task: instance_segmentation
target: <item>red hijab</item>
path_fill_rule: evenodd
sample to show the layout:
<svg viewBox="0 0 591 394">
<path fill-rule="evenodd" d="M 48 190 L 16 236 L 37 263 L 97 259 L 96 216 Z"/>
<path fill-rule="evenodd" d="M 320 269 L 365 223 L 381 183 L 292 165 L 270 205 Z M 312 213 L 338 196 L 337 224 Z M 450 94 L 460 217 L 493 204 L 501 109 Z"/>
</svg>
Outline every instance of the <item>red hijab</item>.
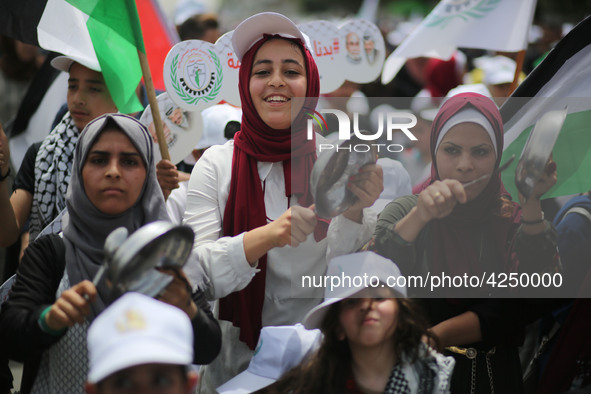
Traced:
<svg viewBox="0 0 591 394">
<path fill-rule="evenodd" d="M 502 253 L 505 264 L 509 264 L 510 256 L 506 245 L 507 239 L 512 233 L 513 229 L 518 222 L 520 210 L 516 203 L 512 218 L 504 218 L 493 213 L 498 207 L 500 197 L 508 194 L 502 183 L 500 173 L 490 179 L 484 190 L 473 200 L 464 204 L 457 204 L 451 214 L 444 218 L 432 221 L 432 232 L 434 243 L 432 259 L 432 268 L 436 274 L 442 272 L 458 275 L 466 273 L 471 274 L 482 274 L 482 269 L 478 264 L 481 245 L 476 245 L 470 241 L 474 233 L 484 226 L 489 228 L 489 233 L 495 237 L 494 244 Z M 418 188 L 417 193 L 424 189 L 433 182 L 440 179 L 437 169 L 436 154 L 435 150 L 438 137 L 444 125 L 451 117 L 467 107 L 471 107 L 477 110 L 485 116 L 493 128 L 497 150 L 497 157 L 494 169 L 498 168 L 500 163 L 503 149 L 503 127 L 501 115 L 497 107 L 491 99 L 476 93 L 462 93 L 452 97 L 444 103 L 433 121 L 430 140 L 432 164 L 431 169 L 431 177 Z M 512 269 L 508 265 L 502 269 Z"/>
<path fill-rule="evenodd" d="M 442 98 L 452 89 L 461 84 L 461 78 L 457 70 L 457 59 L 455 54 L 448 60 L 443 60 L 435 58 L 429 59 L 425 68 L 426 88 L 430 93 L 432 98 Z"/>
<path fill-rule="evenodd" d="M 224 236 L 233 236 L 267 224 L 263 190 L 258 172 L 257 162 L 283 162 L 286 196 L 297 195 L 299 204 L 306 207 L 313 201 L 309 188 L 309 179 L 316 156 L 316 140 L 307 140 L 306 131 L 306 114 L 315 108 L 319 94 L 319 76 L 317 67 L 312 55 L 300 40 L 275 36 L 266 35 L 248 50 L 243 57 L 239 74 L 239 90 L 243 111 L 241 129 L 234 137 L 234 145 L 230 191 L 223 218 L 223 226 Z M 258 115 L 250 95 L 249 86 L 253 61 L 258 49 L 268 41 L 275 38 L 280 38 L 296 43 L 300 48 L 304 56 L 307 80 L 306 102 L 300 113 L 292 123 L 296 126 L 281 130 L 270 128 Z M 240 340 L 244 342 L 253 350 L 256 346 L 262 326 L 262 309 L 264 301 L 267 255 L 259 259 L 258 267 L 260 270 L 246 288 L 220 299 L 219 318 L 233 322 L 233 326 L 240 327 Z M 317 241 L 326 235 L 326 226 L 318 225 L 315 234 Z"/>
</svg>

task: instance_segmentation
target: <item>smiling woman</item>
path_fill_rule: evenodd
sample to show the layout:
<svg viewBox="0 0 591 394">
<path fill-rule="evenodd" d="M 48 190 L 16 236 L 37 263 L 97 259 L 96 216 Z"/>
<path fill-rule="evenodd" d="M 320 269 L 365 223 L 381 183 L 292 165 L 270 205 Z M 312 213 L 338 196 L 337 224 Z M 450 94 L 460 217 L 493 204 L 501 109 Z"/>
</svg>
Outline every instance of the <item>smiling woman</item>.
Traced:
<svg viewBox="0 0 591 394">
<path fill-rule="evenodd" d="M 223 331 L 223 353 L 232 353 L 231 359 L 221 357 L 202 370 L 201 392 L 211 392 L 246 368 L 251 358 L 262 327 L 294 324 L 301 321 L 307 311 L 316 305 L 321 295 L 321 289 L 301 288 L 292 293 L 292 282 L 301 284 L 301 275 L 323 275 L 329 253 L 336 254 L 350 253 L 363 245 L 375 226 L 376 214 L 369 208 L 383 190 L 382 171 L 379 165 L 368 165 L 350 181 L 349 188 L 359 201 L 347 211 L 329 222 L 317 220 L 310 188 L 310 174 L 317 157 L 316 135 L 308 141 L 304 122 L 298 122 L 315 108 L 320 89 L 318 70 L 303 34 L 293 22 L 283 15 L 268 12 L 253 16 L 240 24 L 232 34 L 234 52 L 242 63 L 239 72 L 239 90 L 243 113 L 240 131 L 226 145 L 210 147 L 196 164 L 189 181 L 184 222 L 192 227 L 196 235 L 194 250 L 199 259 L 188 263 L 187 272 L 191 277 L 191 267 L 204 269 L 212 283 L 207 295 L 218 302 L 220 323 Z M 305 98 L 306 109 L 293 107 L 296 97 Z"/>
<path fill-rule="evenodd" d="M 288 129 L 292 120 L 291 113 L 300 113 L 300 108 L 292 108 L 291 97 L 306 97 L 307 82 L 305 64 L 301 48 L 292 42 L 279 39 L 274 39 L 269 41 L 259 49 L 254 60 L 250 82 L 250 93 L 254 106 L 262 120 L 269 126 L 278 130 Z M 298 100 L 301 106 L 304 101 Z"/>
</svg>

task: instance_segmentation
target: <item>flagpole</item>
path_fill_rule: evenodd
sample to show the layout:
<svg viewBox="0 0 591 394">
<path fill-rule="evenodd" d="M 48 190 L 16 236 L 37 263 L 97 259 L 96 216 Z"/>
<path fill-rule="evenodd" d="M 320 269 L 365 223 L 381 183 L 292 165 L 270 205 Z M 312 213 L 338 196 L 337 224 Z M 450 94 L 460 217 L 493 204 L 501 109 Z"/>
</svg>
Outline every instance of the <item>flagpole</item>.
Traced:
<svg viewBox="0 0 591 394">
<path fill-rule="evenodd" d="M 516 63 L 516 67 L 514 77 L 514 79 L 511 84 L 510 89 L 511 94 L 514 92 L 517 87 L 519 81 L 519 77 L 521 73 L 523 66 L 524 61 L 526 52 L 525 48 L 524 50 L 517 52 Z"/>
<path fill-rule="evenodd" d="M 145 53 L 138 49 L 138 53 L 144 81 L 150 106 L 156 132 L 160 152 L 163 159 L 170 160 L 170 157 L 163 129 L 163 124 L 159 109 L 158 103 L 149 66 L 147 57 Z"/>
</svg>

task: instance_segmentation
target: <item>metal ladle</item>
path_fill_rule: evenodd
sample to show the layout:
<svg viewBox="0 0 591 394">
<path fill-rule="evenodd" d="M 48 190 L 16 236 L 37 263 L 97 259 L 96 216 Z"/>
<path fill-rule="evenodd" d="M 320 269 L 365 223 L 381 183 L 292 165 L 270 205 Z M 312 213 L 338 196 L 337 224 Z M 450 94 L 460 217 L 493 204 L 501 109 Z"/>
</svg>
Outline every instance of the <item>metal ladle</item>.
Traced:
<svg viewBox="0 0 591 394">
<path fill-rule="evenodd" d="M 97 286 L 107 271 L 111 260 L 113 256 L 117 250 L 121 245 L 127 239 L 128 233 L 127 229 L 123 227 L 119 227 L 111 232 L 107 237 L 105 241 L 104 248 L 104 255 L 103 262 L 96 273 L 94 277 L 92 282 L 95 287 Z M 88 302 L 89 298 L 88 293 L 83 295 L 83 296 Z"/>
<path fill-rule="evenodd" d="M 514 160 L 516 155 L 512 155 L 504 164 L 499 167 L 491 174 L 486 174 L 482 176 L 464 184 L 464 188 L 466 188 L 478 183 L 484 180 L 491 178 L 496 175 L 500 173 L 510 166 L 510 165 Z"/>
</svg>

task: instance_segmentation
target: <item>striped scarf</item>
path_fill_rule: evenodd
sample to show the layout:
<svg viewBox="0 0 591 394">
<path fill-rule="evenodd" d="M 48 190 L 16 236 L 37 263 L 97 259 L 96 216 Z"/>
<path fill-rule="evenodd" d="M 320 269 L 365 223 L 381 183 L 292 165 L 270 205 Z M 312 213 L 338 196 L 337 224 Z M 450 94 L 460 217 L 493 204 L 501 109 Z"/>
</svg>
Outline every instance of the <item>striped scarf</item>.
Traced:
<svg viewBox="0 0 591 394">
<path fill-rule="evenodd" d="M 79 132 L 68 111 L 59 123 L 44 140 L 37 154 L 35 162 L 35 179 L 33 199 L 30 221 L 30 239 L 34 240 L 39 233 L 66 207 L 65 201 L 67 188 L 70 182 L 72 161 L 76 144 L 79 136 Z"/>
</svg>

